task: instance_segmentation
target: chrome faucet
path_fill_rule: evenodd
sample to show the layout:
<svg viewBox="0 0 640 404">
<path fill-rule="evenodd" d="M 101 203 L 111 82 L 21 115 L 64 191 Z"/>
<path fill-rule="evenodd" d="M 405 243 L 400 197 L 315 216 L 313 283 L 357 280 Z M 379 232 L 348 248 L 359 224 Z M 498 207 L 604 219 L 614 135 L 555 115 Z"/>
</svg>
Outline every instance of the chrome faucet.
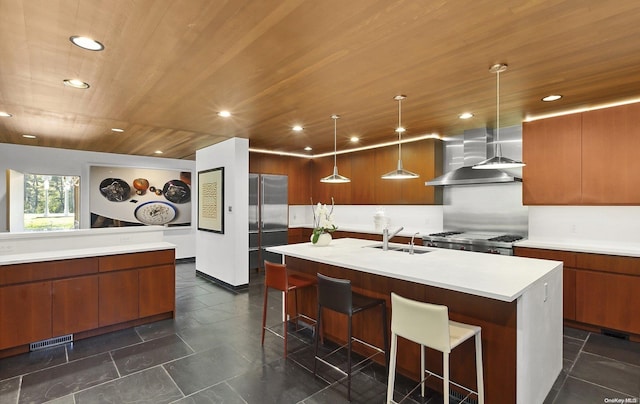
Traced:
<svg viewBox="0 0 640 404">
<path fill-rule="evenodd" d="M 417 233 L 414 233 L 411 239 L 410 246 L 409 254 L 412 255 L 414 254 L 414 240 L 417 235 L 419 235 L 419 232 L 415 232 Z"/>
<path fill-rule="evenodd" d="M 395 236 L 401 231 L 405 228 L 401 227 L 394 231 L 393 233 L 389 234 L 389 229 L 384 227 L 383 232 L 383 244 L 382 249 L 387 252 L 388 248 L 389 240 Z"/>
</svg>

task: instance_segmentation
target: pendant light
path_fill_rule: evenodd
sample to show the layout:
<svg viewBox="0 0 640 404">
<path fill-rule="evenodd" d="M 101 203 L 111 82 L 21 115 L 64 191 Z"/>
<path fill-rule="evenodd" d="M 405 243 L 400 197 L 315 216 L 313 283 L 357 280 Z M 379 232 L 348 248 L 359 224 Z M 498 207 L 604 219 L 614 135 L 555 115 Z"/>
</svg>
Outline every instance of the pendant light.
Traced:
<svg viewBox="0 0 640 404">
<path fill-rule="evenodd" d="M 396 169 L 381 176 L 382 179 L 405 179 L 418 178 L 419 175 L 410 171 L 403 169 L 401 153 L 401 136 L 405 129 L 401 125 L 401 101 L 407 97 L 404 95 L 398 95 L 394 97 L 394 100 L 398 101 L 398 126 L 396 130 L 398 134 L 398 161 Z"/>
<path fill-rule="evenodd" d="M 332 115 L 331 117 L 334 121 L 334 163 L 333 174 L 328 176 L 321 179 L 320 182 L 327 183 L 349 183 L 351 179 L 338 174 L 337 161 L 337 120 L 341 117 L 338 115 Z"/>
<path fill-rule="evenodd" d="M 496 74 L 497 82 L 496 124 L 495 150 L 495 156 L 489 159 L 483 161 L 473 166 L 472 169 L 500 169 L 519 168 L 525 166 L 525 163 L 502 156 L 501 145 L 499 139 L 500 122 L 499 120 L 500 112 L 499 108 L 500 104 L 500 81 L 499 79 L 500 73 L 506 71 L 508 65 L 504 64 L 496 64 L 491 67 L 489 71 Z"/>
</svg>

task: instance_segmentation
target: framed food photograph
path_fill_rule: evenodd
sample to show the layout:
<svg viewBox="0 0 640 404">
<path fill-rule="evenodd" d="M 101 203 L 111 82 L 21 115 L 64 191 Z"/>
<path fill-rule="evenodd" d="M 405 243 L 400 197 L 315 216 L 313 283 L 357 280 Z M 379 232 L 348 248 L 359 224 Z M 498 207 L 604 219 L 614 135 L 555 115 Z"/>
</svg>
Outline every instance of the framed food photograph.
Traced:
<svg viewBox="0 0 640 404">
<path fill-rule="evenodd" d="M 224 166 L 212 169 L 198 172 L 198 230 L 202 230 L 207 231 L 224 234 Z"/>
<path fill-rule="evenodd" d="M 191 226 L 192 217 L 191 200 L 191 172 L 186 171 L 132 167 L 104 166 L 90 166 L 90 218 L 91 228 L 159 225 L 169 228 L 182 228 Z"/>
</svg>

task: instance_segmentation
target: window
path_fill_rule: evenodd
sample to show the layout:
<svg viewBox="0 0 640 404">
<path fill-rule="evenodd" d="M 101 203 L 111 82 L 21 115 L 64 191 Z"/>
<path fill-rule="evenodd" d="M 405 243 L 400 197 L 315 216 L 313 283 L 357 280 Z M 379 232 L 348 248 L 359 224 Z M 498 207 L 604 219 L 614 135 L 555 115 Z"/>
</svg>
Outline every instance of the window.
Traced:
<svg viewBox="0 0 640 404">
<path fill-rule="evenodd" d="M 67 176 L 24 174 L 24 231 L 42 231 L 75 229 L 79 228 L 79 188 L 80 176 Z"/>
</svg>

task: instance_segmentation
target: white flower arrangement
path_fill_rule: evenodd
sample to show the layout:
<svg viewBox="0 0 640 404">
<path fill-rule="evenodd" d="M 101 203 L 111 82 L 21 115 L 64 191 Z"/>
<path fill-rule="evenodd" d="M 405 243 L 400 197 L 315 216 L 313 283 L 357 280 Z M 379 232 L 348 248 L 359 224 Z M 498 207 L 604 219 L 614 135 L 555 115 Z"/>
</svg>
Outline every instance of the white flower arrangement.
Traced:
<svg viewBox="0 0 640 404">
<path fill-rule="evenodd" d="M 314 220 L 314 225 L 311 242 L 316 245 L 321 234 L 334 232 L 337 228 L 334 222 L 333 210 L 334 208 L 334 201 L 332 196 L 331 200 L 332 204 L 330 210 L 328 209 L 326 204 L 317 203 L 317 204 L 313 210 Z"/>
</svg>

